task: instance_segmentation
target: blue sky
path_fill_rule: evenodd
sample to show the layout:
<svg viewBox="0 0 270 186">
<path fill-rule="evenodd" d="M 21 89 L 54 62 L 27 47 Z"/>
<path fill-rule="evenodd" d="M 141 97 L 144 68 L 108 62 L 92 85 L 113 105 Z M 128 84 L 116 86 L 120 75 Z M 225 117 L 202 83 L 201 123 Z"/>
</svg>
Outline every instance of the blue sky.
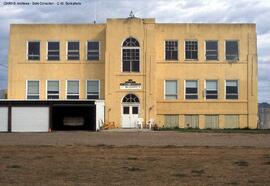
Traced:
<svg viewBox="0 0 270 186">
<path fill-rule="evenodd" d="M 192 0 L 119 0 L 115 1 L 111 0 L 69 0 L 68 2 L 80 2 L 82 5 L 68 6 L 59 6 L 55 5 L 51 6 L 22 6 L 4 5 L 5 0 L 0 0 L 0 84 L 0 89 L 6 88 L 7 80 L 7 69 L 1 65 L 7 65 L 9 25 L 12 23 L 92 23 L 95 16 L 98 23 L 105 22 L 107 18 L 127 17 L 132 9 L 136 17 L 155 17 L 157 22 L 176 22 L 183 23 L 187 22 L 204 23 L 257 23 L 258 42 L 259 96 L 259 102 L 270 102 L 270 18 L 270 0 Z M 65 0 L 39 0 L 36 2 L 66 2 Z M 25 0 L 15 0 L 15 2 L 33 2 Z"/>
</svg>

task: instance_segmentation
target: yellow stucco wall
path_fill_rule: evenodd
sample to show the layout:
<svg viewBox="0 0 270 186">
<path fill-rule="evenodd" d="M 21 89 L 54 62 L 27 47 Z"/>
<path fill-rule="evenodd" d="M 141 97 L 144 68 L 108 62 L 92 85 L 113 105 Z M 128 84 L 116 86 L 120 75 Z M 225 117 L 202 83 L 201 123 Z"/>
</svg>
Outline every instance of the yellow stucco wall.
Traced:
<svg viewBox="0 0 270 186">
<path fill-rule="evenodd" d="M 257 62 L 256 29 L 255 24 L 165 24 L 155 23 L 155 19 L 108 19 L 106 24 L 47 24 L 33 24 L 29 25 L 19 24 L 11 25 L 10 36 L 8 88 L 8 99 L 26 99 L 26 80 L 40 80 L 40 99 L 46 99 L 46 80 L 60 80 L 60 99 L 65 99 L 66 85 L 66 80 L 80 80 L 80 99 L 86 99 L 86 79 L 101 79 L 101 99 L 105 99 L 105 120 L 113 122 L 121 128 L 121 101 L 126 94 L 132 93 L 138 96 L 140 100 L 140 116 L 146 121 L 153 117 L 159 126 L 164 126 L 164 114 L 179 114 L 179 127 L 184 127 L 184 114 L 199 114 L 199 127 L 204 129 L 204 114 L 219 114 L 219 125 L 222 129 L 224 125 L 224 115 L 231 114 L 239 115 L 239 124 L 241 128 L 248 127 L 257 128 Z M 122 42 L 129 37 L 135 37 L 140 42 L 140 73 L 121 73 L 122 57 Z M 100 60 L 93 62 L 86 61 L 86 40 L 97 40 L 101 42 Z M 225 40 L 239 40 L 239 62 L 229 62 L 225 60 Z M 28 61 L 26 57 L 26 43 L 33 40 L 41 41 L 41 61 Z M 46 61 L 46 42 L 52 40 L 60 41 L 61 61 Z M 204 100 L 204 81 L 212 79 L 218 80 L 219 96 L 218 100 Z M 168 61 L 164 60 L 164 40 L 178 40 L 178 61 Z M 184 81 L 191 79 L 198 80 L 199 99 L 195 100 L 184 100 Z M 178 99 L 173 101 L 164 100 L 164 80 L 170 79 L 178 80 Z M 186 61 L 184 54 L 184 41 L 191 39 L 198 40 L 198 61 Z M 80 61 L 66 61 L 66 41 L 80 40 Z M 239 100 L 225 100 L 225 80 L 234 79 L 239 81 Z M 205 60 L 205 40 L 218 40 L 219 60 L 210 62 Z M 120 84 L 130 79 L 142 84 L 142 90 L 120 90 Z"/>
</svg>

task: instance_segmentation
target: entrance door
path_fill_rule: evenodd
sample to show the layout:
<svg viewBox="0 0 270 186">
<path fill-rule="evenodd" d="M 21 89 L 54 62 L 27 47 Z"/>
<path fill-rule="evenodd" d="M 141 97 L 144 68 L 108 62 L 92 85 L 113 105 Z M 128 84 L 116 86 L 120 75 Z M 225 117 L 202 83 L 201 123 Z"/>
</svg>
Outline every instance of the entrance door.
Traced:
<svg viewBox="0 0 270 186">
<path fill-rule="evenodd" d="M 122 128 L 136 128 L 136 122 L 139 116 L 138 114 L 139 110 L 139 107 L 137 106 L 127 105 L 125 106 L 124 104 L 122 111 Z"/>
<path fill-rule="evenodd" d="M 133 94 L 129 94 L 125 96 L 122 101 L 122 128 L 136 128 L 136 121 L 138 120 L 139 116 L 139 100 L 137 96 Z"/>
</svg>

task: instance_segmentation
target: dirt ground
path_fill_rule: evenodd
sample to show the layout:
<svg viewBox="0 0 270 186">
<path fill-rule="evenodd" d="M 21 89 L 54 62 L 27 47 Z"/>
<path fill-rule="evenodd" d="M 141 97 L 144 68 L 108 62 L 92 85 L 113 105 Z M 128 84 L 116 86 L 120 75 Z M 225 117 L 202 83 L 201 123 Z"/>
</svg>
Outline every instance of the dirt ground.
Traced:
<svg viewBox="0 0 270 186">
<path fill-rule="evenodd" d="M 215 134 L 199 134 L 195 133 L 183 134 L 171 132 L 151 133 L 140 134 L 136 133 L 100 133 L 84 132 L 70 133 L 63 132 L 61 133 L 28 133 L 0 134 L 0 185 L 156 185 L 251 185 L 269 185 L 270 181 L 270 159 L 269 134 L 250 134 L 241 138 L 241 134 L 221 134 L 221 137 Z M 196 143 L 195 140 L 204 140 L 212 145 L 207 146 L 202 143 Z M 134 144 L 132 140 L 139 135 L 141 139 Z M 169 144 L 173 140 L 180 140 L 181 138 L 185 139 L 181 142 Z M 163 143 L 164 137 L 170 138 L 167 143 Z M 249 145 L 247 144 L 252 141 L 257 141 L 257 144 L 254 142 Z M 126 143 L 120 143 L 124 138 Z M 155 142 L 155 145 L 146 145 Z M 227 138 L 230 143 L 225 143 Z M 93 142 L 87 143 L 87 139 Z M 112 144 L 106 144 L 109 140 Z M 140 141 L 147 141 L 146 144 Z M 246 139 L 246 144 L 242 141 Z M 190 141 L 189 146 L 186 141 Z M 267 143 L 263 142 L 268 139 Z M 118 141 L 121 145 L 116 144 Z M 79 142 L 81 138 L 82 143 Z"/>
<path fill-rule="evenodd" d="M 79 131 L 63 132 L 41 133 L 0 133 L 0 145 L 71 145 L 89 145 L 93 146 L 100 145 L 127 146 L 133 145 L 138 146 L 171 146 L 169 145 L 185 147 L 196 146 L 200 147 L 204 146 L 234 147 L 266 147 L 270 148 L 270 134 L 238 133 L 202 133 L 192 132 L 184 133 L 171 131 L 153 132 L 130 131 L 125 129 L 117 132 L 112 132 L 108 131 L 104 132 L 95 132 Z"/>
</svg>

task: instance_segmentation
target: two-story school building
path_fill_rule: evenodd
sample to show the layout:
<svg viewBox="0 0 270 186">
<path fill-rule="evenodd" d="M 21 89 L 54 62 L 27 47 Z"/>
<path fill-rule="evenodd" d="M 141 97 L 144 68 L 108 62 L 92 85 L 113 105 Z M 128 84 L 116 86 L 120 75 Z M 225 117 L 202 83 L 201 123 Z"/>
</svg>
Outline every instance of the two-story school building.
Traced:
<svg viewBox="0 0 270 186">
<path fill-rule="evenodd" d="M 154 19 L 129 18 L 109 19 L 103 24 L 13 24 L 10 28 L 9 62 L 8 79 L 8 102 L 2 105 L 2 110 L 6 104 L 7 122 L 9 131 L 30 131 L 38 125 L 45 131 L 51 129 L 55 130 L 68 128 L 74 125 L 83 125 L 78 129 L 99 129 L 99 121 L 112 122 L 119 128 L 136 128 L 136 122 L 140 117 L 145 122 L 152 120 L 160 127 L 227 128 L 257 128 L 257 65 L 256 24 L 214 24 L 156 23 Z M 27 124 L 23 124 L 24 118 Z"/>
</svg>

